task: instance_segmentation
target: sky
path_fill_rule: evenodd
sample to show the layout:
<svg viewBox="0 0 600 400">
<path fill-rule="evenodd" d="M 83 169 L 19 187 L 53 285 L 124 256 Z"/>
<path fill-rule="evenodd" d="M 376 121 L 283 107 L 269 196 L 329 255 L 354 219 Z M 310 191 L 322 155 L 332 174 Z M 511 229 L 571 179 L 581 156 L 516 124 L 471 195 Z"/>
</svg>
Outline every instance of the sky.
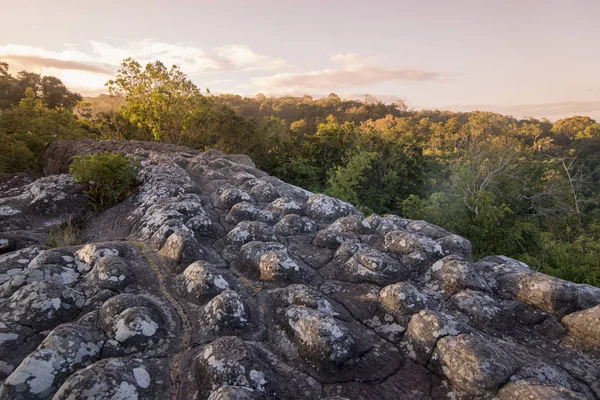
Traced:
<svg viewBox="0 0 600 400">
<path fill-rule="evenodd" d="M 23 69 L 60 78 L 72 89 L 86 95 L 106 93 L 105 82 L 113 77 L 124 58 L 132 57 L 142 63 L 159 60 L 168 65 L 177 64 L 197 86 L 218 93 L 321 96 L 335 93 L 344 98 L 362 98 L 364 94 L 371 94 L 388 103 L 401 98 L 412 109 L 487 110 L 515 116 L 558 119 L 574 115 L 586 115 L 600 121 L 600 0 L 399 0 L 389 1 L 317 0 L 190 1 L 120 0 L 32 0 L 26 1 L 0 0 L 2 12 L 0 28 L 0 60 L 8 62 L 12 73 Z"/>
</svg>

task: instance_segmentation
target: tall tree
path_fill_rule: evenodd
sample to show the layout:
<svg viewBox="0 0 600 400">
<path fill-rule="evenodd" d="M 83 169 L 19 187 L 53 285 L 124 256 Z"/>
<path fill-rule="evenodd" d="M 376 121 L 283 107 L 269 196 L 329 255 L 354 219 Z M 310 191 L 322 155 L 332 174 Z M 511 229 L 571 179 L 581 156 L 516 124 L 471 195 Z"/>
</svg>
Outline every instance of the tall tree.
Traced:
<svg viewBox="0 0 600 400">
<path fill-rule="evenodd" d="M 115 79 L 107 82 L 110 95 L 124 97 L 123 115 L 141 128 L 150 131 L 155 139 L 173 143 L 180 143 L 187 129 L 195 107 L 200 103 L 203 97 L 198 89 L 177 66 L 173 65 L 170 69 L 158 60 L 143 67 L 131 57 L 123 61 Z"/>
</svg>

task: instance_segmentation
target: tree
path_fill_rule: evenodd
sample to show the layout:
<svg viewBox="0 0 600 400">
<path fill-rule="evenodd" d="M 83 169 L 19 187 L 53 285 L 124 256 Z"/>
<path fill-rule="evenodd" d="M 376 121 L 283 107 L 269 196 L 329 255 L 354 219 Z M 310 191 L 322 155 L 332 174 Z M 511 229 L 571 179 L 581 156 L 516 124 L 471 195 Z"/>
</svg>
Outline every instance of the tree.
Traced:
<svg viewBox="0 0 600 400">
<path fill-rule="evenodd" d="M 552 132 L 559 135 L 565 135 L 571 140 L 600 136 L 600 125 L 594 120 L 588 117 L 580 116 L 575 116 L 568 118 L 562 119 L 554 123 L 552 128 Z"/>
<path fill-rule="evenodd" d="M 392 103 L 392 107 L 393 105 L 395 109 L 401 112 L 405 112 L 409 109 L 404 101 L 399 99 Z"/>
<path fill-rule="evenodd" d="M 9 64 L 5 62 L 0 62 L 0 110 L 9 108 L 12 106 L 17 105 L 23 93 L 18 82 L 9 72 Z"/>
<path fill-rule="evenodd" d="M 328 180 L 328 193 L 333 196 L 357 205 L 361 203 L 359 195 L 360 190 L 364 185 L 367 178 L 366 174 L 372 167 L 372 163 L 379 155 L 374 152 L 357 152 L 349 157 L 345 167 L 338 166 L 333 169 Z"/>
<path fill-rule="evenodd" d="M 123 61 L 115 79 L 107 82 L 109 93 L 113 96 L 120 96 L 124 98 L 123 115 L 141 128 L 150 131 L 155 139 L 172 143 L 180 143 L 184 135 L 194 109 L 201 101 L 203 97 L 198 89 L 175 64 L 169 70 L 162 62 L 147 63 L 144 68 L 131 57 Z"/>
<path fill-rule="evenodd" d="M 69 110 L 73 110 L 77 103 L 82 100 L 82 96 L 67 89 L 67 88 L 61 80 L 52 76 L 44 76 L 41 81 L 41 97 L 43 100 L 45 106 L 51 109 L 62 107 Z"/>
<path fill-rule="evenodd" d="M 17 75 L 17 79 L 21 88 L 24 93 L 27 88 L 31 88 L 35 94 L 36 98 L 41 96 L 41 85 L 42 79 L 41 75 L 36 73 L 25 71 L 20 71 Z"/>
<path fill-rule="evenodd" d="M 5 62 L 1 61 L 0 62 L 0 76 L 4 77 L 8 77 L 10 76 L 8 71 L 9 67 L 9 64 Z"/>
<path fill-rule="evenodd" d="M 16 78 L 11 76 L 8 72 L 8 63 L 0 63 L 0 108 L 5 109 L 19 104 L 19 101 L 27 96 L 42 100 L 43 105 L 48 108 L 53 109 L 61 107 L 71 111 L 82 98 L 80 94 L 69 91 L 61 80 L 52 76 L 45 76 L 43 77 L 39 74 L 26 71 L 22 71 L 17 74 Z"/>
</svg>

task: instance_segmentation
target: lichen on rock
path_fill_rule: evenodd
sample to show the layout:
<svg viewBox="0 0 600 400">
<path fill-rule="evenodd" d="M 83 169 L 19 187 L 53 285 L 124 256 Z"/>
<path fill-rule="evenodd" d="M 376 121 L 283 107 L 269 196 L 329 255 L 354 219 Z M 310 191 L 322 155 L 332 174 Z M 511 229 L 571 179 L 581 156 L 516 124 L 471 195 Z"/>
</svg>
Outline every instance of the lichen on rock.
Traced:
<svg viewBox="0 0 600 400">
<path fill-rule="evenodd" d="M 216 150 L 199 151 L 160 143 L 83 140 L 52 143 L 45 156 L 47 177 L 35 181 L 20 175 L 2 180 L 0 198 L 0 400 L 9 399 L 268 399 L 277 398 L 294 399 L 600 399 L 600 289 L 568 282 L 536 272 L 522 262 L 498 255 L 474 261 L 470 241 L 428 222 L 391 215 L 364 216 L 353 206 L 335 198 L 306 191 L 260 171 L 246 155 L 228 155 Z M 49 230 L 71 218 L 87 214 L 89 207 L 81 186 L 64 174 L 73 156 L 112 150 L 140 158 L 139 187 L 126 201 L 80 222 L 82 245 L 50 249 L 45 245 Z"/>
</svg>

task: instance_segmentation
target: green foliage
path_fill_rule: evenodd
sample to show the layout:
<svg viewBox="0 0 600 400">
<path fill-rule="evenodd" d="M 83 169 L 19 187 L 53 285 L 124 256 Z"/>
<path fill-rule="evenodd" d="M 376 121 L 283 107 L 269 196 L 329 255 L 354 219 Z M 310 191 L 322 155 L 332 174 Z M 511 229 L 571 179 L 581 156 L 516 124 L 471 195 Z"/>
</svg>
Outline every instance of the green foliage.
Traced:
<svg viewBox="0 0 600 400">
<path fill-rule="evenodd" d="M 557 134 L 566 136 L 571 140 L 581 139 L 600 136 L 600 124 L 588 117 L 578 116 L 562 119 L 553 124 L 552 131 Z"/>
<path fill-rule="evenodd" d="M 588 234 L 582 235 L 570 242 L 561 240 L 557 238 L 549 232 L 544 232 L 540 234 L 538 242 L 541 248 L 541 256 L 536 258 L 527 256 L 523 257 L 524 261 L 528 262 L 533 266 L 538 265 L 543 272 L 571 281 L 585 283 L 600 287 L 600 226 L 596 225 Z"/>
<path fill-rule="evenodd" d="M 28 170 L 35 164 L 35 157 L 32 151 L 27 146 L 25 142 L 17 140 L 15 140 L 7 135 L 2 135 L 0 132 L 0 174 L 7 173 L 13 173 Z"/>
<path fill-rule="evenodd" d="M 115 205 L 125 199 L 137 185 L 137 175 L 139 164 L 138 160 L 132 158 L 118 153 L 112 153 L 106 152 L 102 154 L 91 154 L 84 156 L 75 156 L 70 167 L 70 172 L 76 181 L 85 183 L 87 187 L 85 192 L 92 203 L 97 212 Z"/>
<path fill-rule="evenodd" d="M 325 98 L 258 95 L 252 98 L 235 95 L 203 95 L 178 67 L 167 68 L 158 61 L 143 67 L 134 60 L 126 59 L 115 79 L 108 82 L 110 96 L 102 96 L 79 103 L 75 116 L 71 111 L 73 98 L 59 81 L 24 71 L 12 77 L 5 63 L 0 63 L 0 155 L 0 173 L 31 168 L 41 170 L 41 153 L 52 140 L 86 137 L 134 140 L 156 140 L 185 145 L 200 150 L 215 148 L 228 153 L 243 153 L 251 156 L 259 168 L 286 181 L 316 192 L 324 192 L 351 202 L 366 212 L 401 214 L 412 219 L 425 219 L 471 240 L 476 258 L 500 253 L 525 261 L 532 267 L 566 279 L 598 285 L 600 206 L 600 124 L 587 117 L 578 116 L 553 122 L 543 119 L 517 119 L 488 112 L 410 111 L 402 101 L 387 105 L 369 95 L 362 101 L 342 99 L 333 93 Z M 90 186 L 90 194 L 97 197 L 100 188 Z M 112 175 L 112 171 L 101 171 L 99 175 Z"/>
<path fill-rule="evenodd" d="M 23 93 L 24 97 L 19 100 L 18 104 L 0 112 L 0 148 L 6 157 L 0 157 L 0 172 L 13 172 L 28 169 L 40 172 L 43 168 L 41 155 L 50 143 L 59 139 L 77 139 L 91 136 L 90 132 L 83 126 L 78 118 L 70 110 L 60 107 L 53 109 L 48 108 L 41 99 L 37 98 L 32 88 L 29 88 Z"/>
<path fill-rule="evenodd" d="M 172 143 L 180 143 L 181 139 L 190 123 L 191 114 L 202 97 L 198 89 L 175 64 L 169 69 L 159 61 L 152 63 L 147 63 L 144 68 L 135 60 L 129 58 L 124 60 L 115 79 L 107 82 L 110 94 L 124 99 L 122 110 L 123 115 L 141 129 L 150 131 L 156 141 L 160 140 Z"/>
<path fill-rule="evenodd" d="M 29 97 L 33 97 L 41 101 L 43 106 L 50 109 L 57 109 L 61 108 L 71 111 L 82 98 L 80 94 L 69 91 L 61 80 L 52 76 L 41 76 L 40 74 L 24 71 L 19 72 L 15 78 L 8 71 L 8 63 L 0 63 L 0 109 L 7 109 L 18 104 L 22 98 L 27 97 L 26 92 L 30 92 Z"/>
<path fill-rule="evenodd" d="M 367 172 L 371 171 L 373 161 L 380 155 L 375 152 L 359 152 L 349 157 L 345 166 L 338 166 L 334 168 L 330 174 L 327 191 L 330 195 L 352 203 L 360 205 L 361 201 L 359 194 L 361 187 L 364 187 Z"/>
<path fill-rule="evenodd" d="M 255 130 L 254 125 L 237 115 L 231 108 L 215 103 L 211 98 L 203 98 L 189 113 L 180 144 L 184 144 L 197 149 L 204 150 L 210 148 L 216 148 L 227 153 L 239 153 L 248 154 L 256 157 L 265 144 Z"/>
</svg>

